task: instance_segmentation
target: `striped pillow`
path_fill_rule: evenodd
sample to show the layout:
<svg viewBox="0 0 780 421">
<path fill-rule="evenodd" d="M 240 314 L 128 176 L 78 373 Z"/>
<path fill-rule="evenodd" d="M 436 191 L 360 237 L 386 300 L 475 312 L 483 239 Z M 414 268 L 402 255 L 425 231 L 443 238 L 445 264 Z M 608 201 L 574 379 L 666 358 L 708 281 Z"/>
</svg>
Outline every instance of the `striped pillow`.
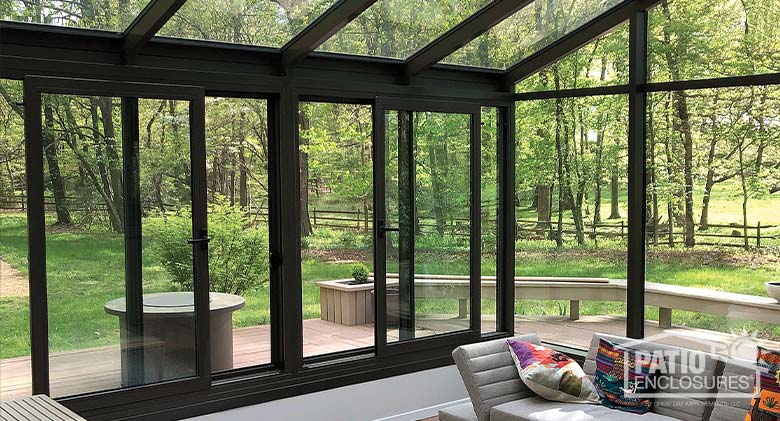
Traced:
<svg viewBox="0 0 780 421">
<path fill-rule="evenodd" d="M 747 415 L 746 421 L 775 421 L 780 419 L 780 352 L 769 350 L 758 346 L 757 366 L 759 379 L 759 389 L 753 402 L 753 406 Z"/>
<path fill-rule="evenodd" d="M 649 392 L 649 380 L 655 375 L 656 367 L 654 363 L 641 358 L 637 358 L 636 352 L 628 348 L 623 347 L 601 338 L 596 359 L 596 369 L 595 384 L 600 396 L 601 404 L 610 408 L 641 414 L 649 412 L 652 406 L 652 400 L 647 398 L 639 398 L 631 395 Z"/>
</svg>

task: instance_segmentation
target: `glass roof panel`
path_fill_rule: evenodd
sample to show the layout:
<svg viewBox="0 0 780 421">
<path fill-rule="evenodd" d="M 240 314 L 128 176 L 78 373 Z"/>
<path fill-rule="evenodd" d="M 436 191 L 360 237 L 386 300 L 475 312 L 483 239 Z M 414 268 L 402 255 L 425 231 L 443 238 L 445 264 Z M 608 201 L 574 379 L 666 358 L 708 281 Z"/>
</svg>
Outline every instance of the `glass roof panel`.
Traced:
<svg viewBox="0 0 780 421">
<path fill-rule="evenodd" d="M 189 0 L 184 5 L 163 27 L 156 35 L 181 38 L 227 42 L 241 44 L 266 46 L 278 48 L 285 44 L 312 22 L 323 12 L 337 1 L 335 0 Z"/>
<path fill-rule="evenodd" d="M 554 0 L 536 0 L 442 61 L 446 63 L 501 69 L 505 69 L 549 45 L 563 36 L 573 31 L 623 0 L 578 0 L 574 1 Z"/>
<path fill-rule="evenodd" d="M 0 0 L 0 19 L 2 20 L 70 27 L 120 32 L 127 28 L 149 2 L 149 0 L 84 0 L 80 1 L 64 0 Z"/>
<path fill-rule="evenodd" d="M 628 69 L 629 43 L 628 39 L 629 23 L 625 22 L 608 33 L 596 39 L 515 85 L 516 92 L 526 92 L 558 90 L 619 85 L 628 83 Z"/>
<path fill-rule="evenodd" d="M 380 0 L 318 48 L 321 51 L 402 59 L 406 58 L 450 29 L 488 3 L 489 0 Z"/>
</svg>

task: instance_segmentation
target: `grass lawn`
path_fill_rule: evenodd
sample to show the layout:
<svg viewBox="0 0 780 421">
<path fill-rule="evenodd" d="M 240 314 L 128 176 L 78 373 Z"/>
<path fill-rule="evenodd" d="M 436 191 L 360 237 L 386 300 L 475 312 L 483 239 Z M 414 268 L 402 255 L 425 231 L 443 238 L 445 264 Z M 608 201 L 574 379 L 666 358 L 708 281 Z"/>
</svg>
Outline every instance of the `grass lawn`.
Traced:
<svg viewBox="0 0 780 421">
<path fill-rule="evenodd" d="M 92 230 L 52 230 L 47 239 L 50 347 L 53 352 L 114 344 L 118 343 L 119 325 L 117 318 L 104 313 L 103 306 L 107 301 L 124 296 L 124 271 L 123 241 L 121 235 Z M 777 263 L 749 264 L 750 255 L 737 249 L 727 250 L 728 256 L 737 255 L 736 259 L 726 260 L 721 253 L 667 251 L 650 258 L 647 271 L 649 281 L 758 295 L 765 295 L 763 283 L 777 275 Z M 548 242 L 522 243 L 517 258 L 517 274 L 531 276 L 581 276 L 625 278 L 624 244 L 600 242 L 599 250 L 591 246 L 553 249 Z M 29 323 L 26 298 L 0 297 L 0 359 L 29 354 Z M 307 252 L 302 268 L 304 318 L 318 318 L 320 311 L 317 281 L 351 277 L 352 262 Z M 0 256 L 9 264 L 26 274 L 26 227 L 23 215 L 0 214 Z M 729 323 L 725 318 L 675 311 L 674 323 L 723 331 L 743 328 L 760 331 L 762 337 L 780 338 L 780 327 L 756 323 Z M 467 274 L 467 257 L 459 243 L 450 254 L 435 253 L 421 249 L 418 255 L 418 273 Z M 234 326 L 241 327 L 269 323 L 269 291 L 267 285 L 245 294 L 248 306 L 234 315 Z M 174 291 L 174 286 L 151 251 L 151 234 L 144 245 L 144 292 Z M 566 314 L 568 303 L 544 301 L 517 301 L 517 314 Z M 625 315 L 625 305 L 621 303 L 582 302 L 581 314 L 604 314 Z M 421 313 L 457 313 L 456 300 L 418 300 L 417 311 Z M 483 260 L 483 275 L 495 274 L 495 259 L 487 253 Z M 495 313 L 495 301 L 483 300 L 483 314 Z M 327 249 L 325 239 L 320 244 L 315 237 L 310 248 L 318 250 Z M 341 250 L 341 254 L 369 260 L 364 254 Z M 657 320 L 657 309 L 648 307 L 648 318 Z M 439 248 L 443 244 L 431 244 L 431 249 Z"/>
</svg>

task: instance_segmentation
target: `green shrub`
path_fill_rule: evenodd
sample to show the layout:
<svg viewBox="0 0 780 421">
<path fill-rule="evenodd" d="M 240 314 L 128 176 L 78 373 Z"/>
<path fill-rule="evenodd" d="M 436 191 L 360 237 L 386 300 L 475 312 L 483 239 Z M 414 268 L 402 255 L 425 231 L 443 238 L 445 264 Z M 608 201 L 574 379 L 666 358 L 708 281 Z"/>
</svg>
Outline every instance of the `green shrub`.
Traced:
<svg viewBox="0 0 780 421">
<path fill-rule="evenodd" d="M 358 242 L 357 234 L 352 230 L 347 229 L 343 231 L 339 234 L 339 242 L 341 247 L 348 248 L 355 248 Z"/>
<path fill-rule="evenodd" d="M 267 232 L 248 226 L 248 219 L 240 208 L 222 204 L 214 204 L 209 207 L 208 221 L 210 241 L 209 246 L 209 277 L 211 291 L 241 295 L 264 284 L 269 278 L 269 257 Z M 192 246 L 186 242 L 191 236 L 191 209 L 183 209 L 172 216 L 152 220 L 149 224 L 155 239 L 153 249 L 174 284 L 181 290 L 193 290 L 192 259 Z"/>
<path fill-rule="evenodd" d="M 352 268 L 352 276 L 355 281 L 359 284 L 363 284 L 368 281 L 369 271 L 368 267 L 362 263 L 357 263 Z"/>
</svg>

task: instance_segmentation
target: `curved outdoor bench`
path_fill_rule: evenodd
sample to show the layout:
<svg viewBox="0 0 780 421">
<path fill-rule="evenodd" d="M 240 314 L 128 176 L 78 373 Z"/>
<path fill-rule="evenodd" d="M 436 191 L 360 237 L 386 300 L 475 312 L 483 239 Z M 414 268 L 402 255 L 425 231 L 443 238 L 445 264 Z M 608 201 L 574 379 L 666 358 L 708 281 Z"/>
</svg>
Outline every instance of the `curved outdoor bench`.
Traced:
<svg viewBox="0 0 780 421">
<path fill-rule="evenodd" d="M 703 313 L 735 319 L 773 323 L 780 323 L 780 304 L 773 298 L 657 283 L 647 282 L 645 288 L 645 305 L 659 307 L 659 327 L 672 327 L 672 309 Z M 569 317 L 572 321 L 580 318 L 580 301 L 603 301 L 626 302 L 626 280 L 599 278 L 563 277 L 521 277 L 515 277 L 515 299 L 564 300 L 570 303 Z M 416 274 L 415 279 L 415 298 L 439 298 L 460 300 L 459 317 L 468 317 L 469 277 L 457 275 L 434 275 Z M 329 319 L 327 315 L 353 314 L 355 310 L 349 309 L 349 291 L 364 291 L 367 295 L 373 288 L 373 283 L 348 286 L 348 280 L 319 282 L 324 320 L 337 321 Z M 496 298 L 495 276 L 484 276 L 481 282 L 481 298 Z M 387 287 L 397 286 L 398 274 L 387 274 Z M 360 319 L 368 323 L 374 319 L 366 316 Z M 360 308 L 370 311 L 370 306 L 365 303 Z"/>
</svg>

